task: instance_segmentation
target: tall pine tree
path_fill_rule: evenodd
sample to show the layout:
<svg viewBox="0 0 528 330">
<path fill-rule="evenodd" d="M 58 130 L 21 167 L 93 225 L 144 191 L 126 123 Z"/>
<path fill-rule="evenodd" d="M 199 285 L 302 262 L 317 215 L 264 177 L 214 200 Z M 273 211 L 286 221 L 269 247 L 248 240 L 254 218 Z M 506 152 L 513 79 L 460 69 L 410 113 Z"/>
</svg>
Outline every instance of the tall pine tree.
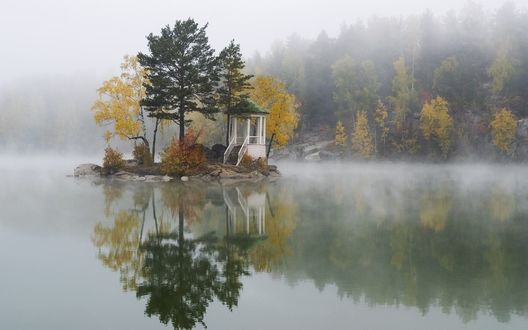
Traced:
<svg viewBox="0 0 528 330">
<path fill-rule="evenodd" d="M 177 20 L 173 28 L 168 25 L 162 28 L 160 36 L 151 34 L 147 37 L 150 54 L 138 53 L 139 62 L 147 69 L 147 75 L 150 85 L 146 85 L 146 96 L 142 103 L 150 117 L 173 120 L 179 127 L 179 138 L 183 139 L 185 132 L 185 127 L 189 122 L 185 117 L 187 113 L 197 111 L 210 118 L 217 110 L 215 106 L 215 95 L 218 79 L 217 59 L 214 55 L 214 50 L 210 47 L 206 33 L 207 24 L 201 28 L 193 19 Z"/>
<path fill-rule="evenodd" d="M 249 96 L 248 91 L 252 87 L 249 81 L 253 76 L 251 75 L 245 75 L 243 72 L 245 65 L 240 50 L 240 46 L 232 40 L 228 46 L 222 50 L 219 55 L 220 77 L 221 85 L 218 91 L 218 104 L 221 109 L 227 116 L 226 133 L 226 145 L 229 145 L 230 115 L 235 112 L 237 107 L 242 100 L 247 100 Z"/>
</svg>

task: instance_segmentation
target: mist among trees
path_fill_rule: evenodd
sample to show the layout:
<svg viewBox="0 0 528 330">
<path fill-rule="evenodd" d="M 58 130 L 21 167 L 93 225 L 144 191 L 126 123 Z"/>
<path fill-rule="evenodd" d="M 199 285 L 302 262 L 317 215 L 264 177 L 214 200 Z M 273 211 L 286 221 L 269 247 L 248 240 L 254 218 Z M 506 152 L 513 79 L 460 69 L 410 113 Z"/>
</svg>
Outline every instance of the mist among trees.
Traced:
<svg viewBox="0 0 528 330">
<path fill-rule="evenodd" d="M 462 11 L 440 16 L 426 10 L 422 15 L 402 18 L 390 17 L 375 17 L 349 25 L 344 25 L 337 37 L 330 37 L 323 30 L 316 40 L 306 40 L 295 34 L 284 42 L 277 42 L 266 56 L 255 55 L 248 64 L 252 72 L 270 74 L 285 82 L 289 90 L 298 97 L 300 105 L 301 121 L 297 132 L 299 136 L 321 133 L 335 139 L 336 128 L 350 137 L 347 144 L 353 144 L 352 139 L 358 119 L 367 116 L 370 146 L 365 152 L 371 156 L 422 155 L 439 159 L 475 153 L 482 155 L 498 150 L 492 143 L 496 135 L 516 135 L 517 120 L 528 116 L 528 35 L 522 31 L 528 31 L 528 13 L 519 11 L 513 4 L 506 3 L 492 14 L 486 14 L 479 5 L 468 3 Z M 514 124 L 500 123 L 506 129 L 493 132 L 491 121 L 504 119 L 494 115 L 503 108 L 514 120 Z M 514 156 L 519 139 L 513 138 L 507 141 L 507 147 L 498 147 L 502 155 Z M 429 127 L 428 133 L 420 127 Z M 354 147 L 361 149 L 362 142 Z"/>
</svg>

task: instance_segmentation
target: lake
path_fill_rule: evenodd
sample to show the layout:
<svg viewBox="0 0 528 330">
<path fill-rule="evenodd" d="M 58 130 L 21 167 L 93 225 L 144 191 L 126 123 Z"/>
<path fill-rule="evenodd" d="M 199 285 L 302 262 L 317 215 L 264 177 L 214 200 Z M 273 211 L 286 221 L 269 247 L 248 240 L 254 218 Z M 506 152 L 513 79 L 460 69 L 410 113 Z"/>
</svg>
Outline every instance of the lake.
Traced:
<svg viewBox="0 0 528 330">
<path fill-rule="evenodd" d="M 524 166 L 475 165 L 343 164 L 279 164 L 284 176 L 275 182 L 210 184 L 184 183 L 129 183 L 66 177 L 80 159 L 40 158 L 18 158 L 0 157 L 3 178 L 0 193 L 0 329 L 203 329 L 375 329 L 527 329 L 528 320 L 528 169 Z"/>
</svg>

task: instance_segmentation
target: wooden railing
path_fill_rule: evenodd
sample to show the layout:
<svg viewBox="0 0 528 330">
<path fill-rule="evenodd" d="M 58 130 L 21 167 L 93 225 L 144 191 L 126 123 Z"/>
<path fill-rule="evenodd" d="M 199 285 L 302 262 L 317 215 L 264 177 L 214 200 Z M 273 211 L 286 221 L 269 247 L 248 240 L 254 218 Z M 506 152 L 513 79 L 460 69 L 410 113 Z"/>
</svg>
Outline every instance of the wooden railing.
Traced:
<svg viewBox="0 0 528 330">
<path fill-rule="evenodd" d="M 246 136 L 246 137 L 243 144 L 242 145 L 238 153 L 238 157 L 236 165 L 238 166 L 240 163 L 243 157 L 247 150 L 250 136 Z"/>
<path fill-rule="evenodd" d="M 226 163 L 228 158 L 236 143 L 236 136 L 233 136 L 233 137 L 230 142 L 229 145 L 224 153 L 223 163 L 225 164 Z"/>
</svg>

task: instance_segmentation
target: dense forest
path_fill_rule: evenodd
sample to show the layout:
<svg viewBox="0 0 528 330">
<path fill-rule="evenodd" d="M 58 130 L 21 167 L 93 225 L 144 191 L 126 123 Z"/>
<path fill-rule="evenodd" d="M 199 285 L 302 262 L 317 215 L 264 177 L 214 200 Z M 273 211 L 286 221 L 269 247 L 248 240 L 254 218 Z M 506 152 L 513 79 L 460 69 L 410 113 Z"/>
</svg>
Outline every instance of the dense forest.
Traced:
<svg viewBox="0 0 528 330">
<path fill-rule="evenodd" d="M 252 72 L 272 75 L 284 81 L 290 91 L 298 97 L 301 120 L 297 131 L 300 136 L 321 131 L 331 137 L 335 132 L 336 125 L 339 120 L 348 136 L 362 123 L 356 117 L 367 117 L 370 139 L 375 146 L 368 154 L 378 151 L 378 155 L 417 154 L 444 157 L 474 153 L 482 155 L 496 152 L 490 142 L 502 138 L 493 135 L 491 122 L 497 118 L 496 128 L 501 124 L 507 128 L 495 130 L 506 137 L 506 144 L 496 149 L 513 156 L 521 140 L 512 138 L 517 128 L 514 121 L 528 116 L 528 32 L 528 14 L 517 9 L 508 2 L 493 13 L 485 13 L 479 5 L 469 3 L 462 11 L 439 16 L 427 10 L 420 16 L 382 18 L 378 17 L 343 26 L 338 36 L 333 38 L 322 32 L 314 42 L 294 35 L 284 42 L 276 43 L 266 56 L 255 55 L 248 64 Z M 431 134 L 424 133 L 427 110 L 432 110 L 429 114 Z M 493 116 L 503 108 L 506 116 Z"/>
</svg>

